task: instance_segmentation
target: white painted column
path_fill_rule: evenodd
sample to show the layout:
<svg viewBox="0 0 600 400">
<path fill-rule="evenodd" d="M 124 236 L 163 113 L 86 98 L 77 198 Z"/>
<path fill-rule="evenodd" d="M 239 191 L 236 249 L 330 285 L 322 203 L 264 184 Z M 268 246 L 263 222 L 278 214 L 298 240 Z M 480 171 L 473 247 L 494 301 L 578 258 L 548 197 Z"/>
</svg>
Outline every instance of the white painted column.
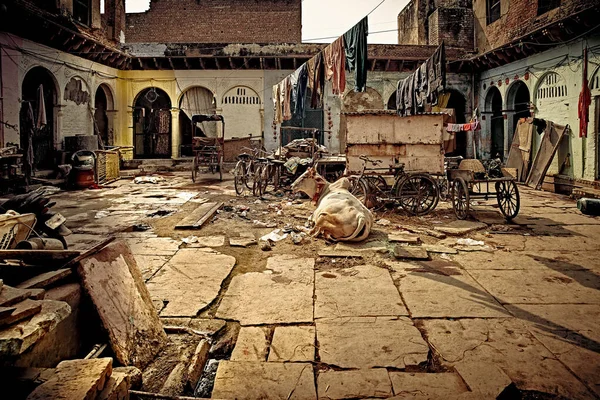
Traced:
<svg viewBox="0 0 600 400">
<path fill-rule="evenodd" d="M 172 159 L 179 158 L 180 154 L 181 135 L 180 130 L 179 117 L 180 109 L 171 109 L 171 133 L 172 155 Z"/>
</svg>

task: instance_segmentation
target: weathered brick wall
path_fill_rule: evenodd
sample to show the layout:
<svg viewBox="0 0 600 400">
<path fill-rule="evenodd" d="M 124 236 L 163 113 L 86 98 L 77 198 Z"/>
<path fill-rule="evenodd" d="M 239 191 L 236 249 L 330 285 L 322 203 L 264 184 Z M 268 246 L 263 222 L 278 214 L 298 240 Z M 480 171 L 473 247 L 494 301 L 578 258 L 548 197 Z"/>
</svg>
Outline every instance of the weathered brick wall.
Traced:
<svg viewBox="0 0 600 400">
<path fill-rule="evenodd" d="M 486 18 L 486 0 L 473 0 L 473 7 L 475 15 L 475 26 L 477 38 L 476 46 L 479 53 L 483 53 L 515 40 L 546 25 L 564 18 L 576 12 L 592 7 L 600 6 L 600 0 L 561 0 L 561 6 L 538 16 L 538 0 L 502 0 L 501 5 L 501 18 L 488 25 Z"/>
<path fill-rule="evenodd" d="M 121 38 L 121 32 L 125 33 L 126 25 L 125 0 L 105 0 L 105 11 L 103 15 L 103 25 L 104 25 L 109 39 L 119 42 Z"/>
<path fill-rule="evenodd" d="M 473 49 L 474 38 L 473 31 L 474 27 L 473 20 L 473 10 L 468 8 L 447 8 L 438 8 L 428 17 L 429 25 L 429 45 L 439 45 L 444 41 L 446 46 L 466 48 L 470 50 Z"/>
<path fill-rule="evenodd" d="M 302 23 L 301 0 L 152 0 L 149 10 L 145 13 L 127 14 L 125 38 L 127 42 L 175 42 L 222 43 L 301 43 L 301 27 Z"/>
<path fill-rule="evenodd" d="M 427 36 L 425 23 L 426 19 L 426 1 L 412 0 L 400 13 L 398 16 L 398 44 L 415 45 L 422 45 L 427 44 Z"/>
</svg>

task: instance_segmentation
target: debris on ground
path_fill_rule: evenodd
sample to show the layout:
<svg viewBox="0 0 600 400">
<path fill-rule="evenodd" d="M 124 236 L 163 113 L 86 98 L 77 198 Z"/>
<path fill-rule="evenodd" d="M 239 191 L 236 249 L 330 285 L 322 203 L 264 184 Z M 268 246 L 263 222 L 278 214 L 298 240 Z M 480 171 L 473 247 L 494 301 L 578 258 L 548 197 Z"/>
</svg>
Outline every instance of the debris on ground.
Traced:
<svg viewBox="0 0 600 400">
<path fill-rule="evenodd" d="M 377 220 L 376 223 L 377 224 L 381 226 L 389 226 L 391 225 L 391 221 L 387 219 L 382 219 L 384 218 Z"/>
<path fill-rule="evenodd" d="M 260 249 L 263 251 L 271 251 L 272 249 L 272 245 L 267 241 L 261 241 L 260 244 Z"/>
<path fill-rule="evenodd" d="M 158 176 L 142 176 L 134 178 L 134 183 L 137 184 L 148 184 L 146 183 L 153 184 L 157 184 L 165 181 L 165 178 Z"/>
<path fill-rule="evenodd" d="M 284 233 L 282 229 L 276 229 L 268 234 L 261 237 L 260 239 L 261 241 L 265 241 L 278 242 L 284 240 L 288 237 L 288 233 Z"/>
<path fill-rule="evenodd" d="M 459 245 L 474 246 L 482 246 L 486 244 L 482 241 L 474 240 L 470 238 L 460 238 L 462 239 L 457 239 L 456 243 Z"/>
</svg>

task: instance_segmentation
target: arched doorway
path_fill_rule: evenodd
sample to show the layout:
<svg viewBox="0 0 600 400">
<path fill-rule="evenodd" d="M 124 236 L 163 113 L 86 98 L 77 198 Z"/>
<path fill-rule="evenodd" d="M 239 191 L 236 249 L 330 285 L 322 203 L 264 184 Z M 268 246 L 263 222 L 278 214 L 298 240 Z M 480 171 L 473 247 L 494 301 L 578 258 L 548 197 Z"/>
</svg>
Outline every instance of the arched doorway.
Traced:
<svg viewBox="0 0 600 400">
<path fill-rule="evenodd" d="M 222 115 L 224 116 L 227 126 L 226 138 L 238 137 L 237 138 L 252 136 L 253 137 L 261 137 L 263 126 L 261 115 L 262 103 L 259 94 L 251 88 L 243 86 L 238 86 L 232 88 L 225 93 L 221 100 Z"/>
<path fill-rule="evenodd" d="M 510 149 L 515 129 L 520 118 L 526 118 L 531 116 L 530 109 L 531 102 L 529 89 L 523 81 L 518 80 L 509 88 L 507 96 L 508 132 L 507 149 Z"/>
<path fill-rule="evenodd" d="M 505 148 L 504 135 L 504 120 L 502 112 L 502 98 L 500 92 L 497 87 L 492 86 L 487 93 L 485 103 L 485 112 L 488 118 L 487 125 L 489 128 L 489 134 L 491 138 L 491 157 L 494 158 L 497 156 L 504 159 Z"/>
<path fill-rule="evenodd" d="M 397 93 L 398 92 L 394 91 L 393 92 L 390 96 L 387 103 L 387 110 L 397 110 Z"/>
<path fill-rule="evenodd" d="M 192 138 L 194 135 L 198 136 L 215 137 L 217 133 L 218 124 L 214 122 L 207 122 L 197 123 L 196 127 L 192 126 L 191 119 L 193 115 L 206 114 L 216 114 L 216 99 L 211 91 L 203 87 L 192 87 L 184 92 L 179 102 L 180 113 L 179 114 L 179 121 L 181 140 L 181 156 L 193 156 L 192 147 Z"/>
<path fill-rule="evenodd" d="M 133 115 L 135 158 L 167 158 L 171 156 L 171 110 L 172 106 L 171 101 L 167 93 L 158 88 L 152 87 L 144 90 L 138 94 L 134 104 Z"/>
<path fill-rule="evenodd" d="M 94 133 L 100 136 L 104 145 L 109 146 L 113 145 L 114 139 L 112 136 L 112 128 L 109 120 L 107 111 L 112 111 L 114 106 L 111 90 L 106 85 L 102 84 L 98 88 L 95 95 L 95 102 L 94 123 L 95 121 Z"/>
<path fill-rule="evenodd" d="M 48 70 L 42 67 L 34 67 L 26 74 L 22 84 L 20 129 L 20 146 L 26 151 L 28 147 L 28 141 L 31 134 L 33 153 L 33 160 L 32 165 L 34 170 L 53 169 L 55 165 L 54 158 L 55 120 L 54 109 L 57 102 L 57 91 L 54 78 Z M 28 111 L 29 106 L 32 110 L 33 120 L 29 124 Z"/>
<path fill-rule="evenodd" d="M 464 96 L 456 90 L 450 89 L 446 91 L 451 95 L 445 108 L 454 109 L 455 118 L 456 124 L 462 124 L 466 123 L 466 100 Z M 453 154 L 458 156 L 458 155 L 466 157 L 467 143 L 467 132 L 456 132 L 456 148 Z"/>
</svg>

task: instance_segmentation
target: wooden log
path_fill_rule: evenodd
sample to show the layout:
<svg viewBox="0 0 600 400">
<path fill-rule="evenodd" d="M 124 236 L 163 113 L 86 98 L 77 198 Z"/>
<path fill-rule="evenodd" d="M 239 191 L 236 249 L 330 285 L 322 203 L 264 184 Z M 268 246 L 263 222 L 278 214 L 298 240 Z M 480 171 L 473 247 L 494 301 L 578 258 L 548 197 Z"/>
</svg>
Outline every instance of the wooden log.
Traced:
<svg viewBox="0 0 600 400">
<path fill-rule="evenodd" d="M 51 262 L 55 263 L 64 262 L 74 259 L 81 254 L 79 251 L 61 250 L 15 250 L 0 250 L 0 259 L 9 260 L 20 260 L 26 263 L 36 264 L 37 263 L 46 263 Z"/>
<path fill-rule="evenodd" d="M 225 204 L 222 202 L 218 203 L 206 203 L 201 205 L 197 208 L 189 215 L 186 217 L 175 226 L 175 229 L 200 229 L 204 223 L 205 223 L 215 214 L 217 210 L 221 208 Z"/>
</svg>

